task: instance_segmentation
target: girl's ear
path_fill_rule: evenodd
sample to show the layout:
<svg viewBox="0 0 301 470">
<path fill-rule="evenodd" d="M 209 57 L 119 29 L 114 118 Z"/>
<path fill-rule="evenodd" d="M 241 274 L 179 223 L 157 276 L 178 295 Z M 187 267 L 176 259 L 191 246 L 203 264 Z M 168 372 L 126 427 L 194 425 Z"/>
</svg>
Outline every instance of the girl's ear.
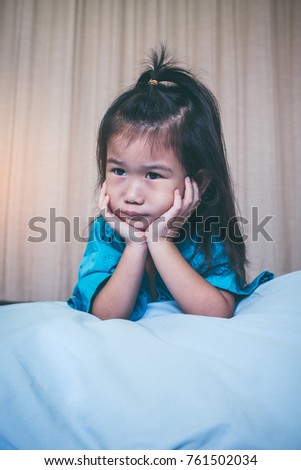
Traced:
<svg viewBox="0 0 301 470">
<path fill-rule="evenodd" d="M 201 170 L 199 170 L 194 178 L 198 184 L 200 193 L 200 196 L 205 192 L 211 182 L 212 178 L 207 170 L 203 169 Z"/>
</svg>

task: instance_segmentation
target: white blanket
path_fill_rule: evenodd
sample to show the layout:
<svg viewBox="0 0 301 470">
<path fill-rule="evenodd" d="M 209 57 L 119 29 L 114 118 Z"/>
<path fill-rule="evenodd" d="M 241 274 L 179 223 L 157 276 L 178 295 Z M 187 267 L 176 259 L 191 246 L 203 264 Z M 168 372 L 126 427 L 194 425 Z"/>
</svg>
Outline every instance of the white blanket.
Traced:
<svg viewBox="0 0 301 470">
<path fill-rule="evenodd" d="M 145 317 L 137 322 L 116 319 L 103 321 L 91 315 L 73 310 L 62 302 L 42 302 L 18 304 L 0 307 L 0 449 L 301 449 L 301 271 L 277 278 L 259 287 L 255 293 L 240 303 L 232 320 L 182 314 L 174 302 L 150 303 Z"/>
</svg>

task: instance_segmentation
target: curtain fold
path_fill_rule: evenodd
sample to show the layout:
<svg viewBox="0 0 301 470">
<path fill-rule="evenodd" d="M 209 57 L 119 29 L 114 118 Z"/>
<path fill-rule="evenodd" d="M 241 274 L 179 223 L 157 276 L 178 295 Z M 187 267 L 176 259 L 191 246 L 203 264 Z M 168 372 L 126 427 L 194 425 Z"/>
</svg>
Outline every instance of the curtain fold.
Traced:
<svg viewBox="0 0 301 470">
<path fill-rule="evenodd" d="M 297 0 L 63 0 L 0 0 L 0 198 L 0 251 L 1 255 L 0 298 L 7 300 L 63 300 L 70 295 L 77 276 L 78 265 L 84 250 L 89 220 L 96 212 L 96 175 L 95 152 L 98 125 L 107 106 L 122 91 L 134 82 L 150 49 L 164 42 L 179 61 L 190 66 L 216 95 L 220 103 L 228 154 L 244 229 L 247 239 L 250 277 L 265 269 L 270 269 L 277 275 L 301 268 L 301 246 L 298 236 L 301 226 L 301 166 L 300 149 L 301 3 Z"/>
</svg>

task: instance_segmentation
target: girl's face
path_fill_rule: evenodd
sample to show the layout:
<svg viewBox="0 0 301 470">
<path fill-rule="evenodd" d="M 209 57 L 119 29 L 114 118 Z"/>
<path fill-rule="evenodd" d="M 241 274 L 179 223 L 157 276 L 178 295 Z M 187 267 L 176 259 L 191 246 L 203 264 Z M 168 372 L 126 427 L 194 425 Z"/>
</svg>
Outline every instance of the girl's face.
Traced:
<svg viewBox="0 0 301 470">
<path fill-rule="evenodd" d="M 183 197 L 185 185 L 185 170 L 172 150 L 156 146 L 150 146 L 146 141 L 139 137 L 129 143 L 119 135 L 110 139 L 107 152 L 106 177 L 107 193 L 110 197 L 110 207 L 119 217 L 137 228 L 144 230 L 157 218 L 167 211 L 173 204 L 175 189 L 179 189 Z"/>
</svg>

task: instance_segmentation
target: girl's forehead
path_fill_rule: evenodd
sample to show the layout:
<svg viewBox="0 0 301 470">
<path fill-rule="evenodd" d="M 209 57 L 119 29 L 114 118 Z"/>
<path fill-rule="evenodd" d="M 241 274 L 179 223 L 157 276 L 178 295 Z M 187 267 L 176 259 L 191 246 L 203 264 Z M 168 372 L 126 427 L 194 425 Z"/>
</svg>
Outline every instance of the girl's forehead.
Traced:
<svg viewBox="0 0 301 470">
<path fill-rule="evenodd" d="M 164 145 L 161 139 L 156 139 L 152 137 L 140 135 L 133 137 L 134 136 L 129 137 L 125 135 L 115 135 L 110 138 L 108 142 L 108 154 L 113 154 L 117 157 L 124 157 L 128 155 L 140 155 L 146 159 L 156 160 L 168 155 L 176 158 L 172 148 L 170 146 Z"/>
</svg>

